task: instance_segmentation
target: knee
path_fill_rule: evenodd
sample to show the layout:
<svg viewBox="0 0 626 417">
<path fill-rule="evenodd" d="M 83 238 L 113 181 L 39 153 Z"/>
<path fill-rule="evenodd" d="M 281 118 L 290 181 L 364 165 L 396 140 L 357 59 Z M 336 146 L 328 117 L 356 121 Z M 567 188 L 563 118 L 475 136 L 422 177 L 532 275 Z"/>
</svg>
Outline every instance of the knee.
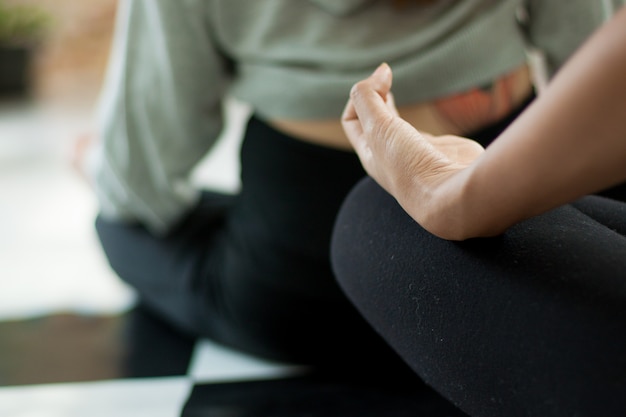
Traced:
<svg viewBox="0 0 626 417">
<path fill-rule="evenodd" d="M 336 277 L 341 281 L 348 279 L 355 272 L 354 265 L 362 264 L 363 252 L 366 248 L 367 236 L 370 232 L 369 227 L 376 227 L 372 219 L 378 217 L 374 213 L 373 201 L 377 198 L 380 188 L 371 178 L 366 177 L 355 186 L 346 197 L 336 217 L 331 240 L 331 263 Z"/>
</svg>

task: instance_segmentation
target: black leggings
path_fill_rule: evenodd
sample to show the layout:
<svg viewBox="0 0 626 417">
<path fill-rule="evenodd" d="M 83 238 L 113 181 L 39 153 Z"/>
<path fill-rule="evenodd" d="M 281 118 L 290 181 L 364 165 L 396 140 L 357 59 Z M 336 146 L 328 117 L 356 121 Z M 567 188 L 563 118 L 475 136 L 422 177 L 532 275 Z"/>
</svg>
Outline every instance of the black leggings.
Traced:
<svg viewBox="0 0 626 417">
<path fill-rule="evenodd" d="M 330 364 L 364 361 L 373 356 L 388 357 L 399 364 L 399 359 L 359 315 L 340 290 L 331 271 L 329 256 L 330 237 L 336 214 L 346 194 L 365 175 L 355 154 L 313 145 L 285 136 L 254 117 L 248 123 L 241 151 L 241 192 L 236 196 L 205 192 L 200 203 L 168 237 L 156 238 L 140 226 L 96 219 L 96 227 L 104 250 L 112 267 L 121 278 L 135 288 L 144 303 L 178 328 L 268 358 L 298 362 Z"/>
<path fill-rule="evenodd" d="M 423 229 L 402 210 L 395 200 L 370 179 L 364 179 L 349 195 L 338 216 L 332 244 L 332 263 L 341 286 L 363 315 L 424 381 L 473 417 L 547 417 L 626 416 L 626 203 L 597 196 L 590 196 L 518 224 L 499 237 L 455 243 L 437 238 Z"/>
</svg>

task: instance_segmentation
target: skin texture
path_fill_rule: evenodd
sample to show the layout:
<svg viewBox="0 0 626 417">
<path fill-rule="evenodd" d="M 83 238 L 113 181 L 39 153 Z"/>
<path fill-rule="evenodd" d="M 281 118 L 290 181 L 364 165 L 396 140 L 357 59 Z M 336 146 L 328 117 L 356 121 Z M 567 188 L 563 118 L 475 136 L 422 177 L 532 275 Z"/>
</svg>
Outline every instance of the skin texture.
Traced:
<svg viewBox="0 0 626 417">
<path fill-rule="evenodd" d="M 355 84 L 342 118 L 343 128 L 367 171 L 415 220 L 432 233 L 445 239 L 459 240 L 500 234 L 513 224 L 585 195 L 626 180 L 626 75 L 626 8 L 623 8 L 584 45 L 558 74 L 543 94 L 485 151 L 469 139 L 456 136 L 432 136 L 418 131 L 397 114 L 390 91 L 392 80 L 391 69 L 384 63 L 367 79 Z"/>
</svg>

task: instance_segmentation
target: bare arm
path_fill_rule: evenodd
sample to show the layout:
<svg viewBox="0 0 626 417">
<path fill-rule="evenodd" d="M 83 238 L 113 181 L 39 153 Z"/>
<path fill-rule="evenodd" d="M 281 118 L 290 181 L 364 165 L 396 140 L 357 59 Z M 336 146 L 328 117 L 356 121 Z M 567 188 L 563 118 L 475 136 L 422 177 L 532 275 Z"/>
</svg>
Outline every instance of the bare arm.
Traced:
<svg viewBox="0 0 626 417">
<path fill-rule="evenodd" d="M 549 87 L 533 105 L 483 153 L 459 137 L 431 137 L 419 133 L 395 114 L 388 92 L 391 84 L 391 70 L 383 65 L 372 77 L 355 85 L 343 117 L 344 128 L 368 172 L 395 197 L 407 212 L 428 230 L 442 238 L 460 240 L 472 237 L 496 235 L 517 222 L 626 179 L 626 7 L 589 40 L 561 71 Z"/>
</svg>

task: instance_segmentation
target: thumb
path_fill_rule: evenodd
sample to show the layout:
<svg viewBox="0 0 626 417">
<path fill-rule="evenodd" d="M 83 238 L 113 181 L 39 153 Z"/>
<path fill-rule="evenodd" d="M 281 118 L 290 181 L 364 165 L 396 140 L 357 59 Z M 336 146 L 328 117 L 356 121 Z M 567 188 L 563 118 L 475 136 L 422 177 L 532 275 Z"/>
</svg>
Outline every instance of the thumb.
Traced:
<svg viewBox="0 0 626 417">
<path fill-rule="evenodd" d="M 377 68 L 368 78 L 368 80 L 371 80 L 372 86 L 379 94 L 383 99 L 386 102 L 391 89 L 392 83 L 392 71 L 390 67 L 387 63 L 384 62 L 377 67 Z"/>
</svg>

